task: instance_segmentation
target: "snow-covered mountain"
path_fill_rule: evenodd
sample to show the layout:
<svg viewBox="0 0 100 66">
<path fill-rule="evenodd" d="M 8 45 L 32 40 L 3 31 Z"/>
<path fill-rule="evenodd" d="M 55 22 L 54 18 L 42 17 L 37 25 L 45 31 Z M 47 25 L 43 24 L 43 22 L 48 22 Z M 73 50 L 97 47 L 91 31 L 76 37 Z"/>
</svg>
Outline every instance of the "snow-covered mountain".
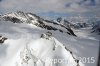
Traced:
<svg viewBox="0 0 100 66">
<path fill-rule="evenodd" d="M 0 19 L 6 21 L 10 21 L 14 23 L 24 23 L 22 22 L 27 23 L 32 23 L 32 24 L 45 29 L 50 30 L 54 30 L 54 31 L 58 30 L 58 31 L 66 33 L 70 35 L 76 36 L 71 28 L 69 28 L 61 24 L 55 23 L 48 20 L 45 20 L 34 14 L 30 13 L 26 13 L 19 11 L 16 12 L 8 13 L 4 15 L 1 16 Z"/>
<path fill-rule="evenodd" d="M 48 34 L 45 34 L 45 36 L 35 41 L 28 45 L 30 45 L 30 46 L 29 48 L 26 44 L 26 46 L 22 51 L 21 53 L 20 51 L 20 57 L 18 62 L 17 63 L 18 66 L 26 66 L 30 65 L 28 66 L 34 66 L 32 65 L 37 66 L 58 66 L 56 65 L 64 66 L 68 65 L 69 66 L 78 66 L 83 64 L 80 64 L 79 60 L 75 59 L 75 58 L 70 50 L 69 50 L 64 46 L 57 40 L 54 38 L 50 36 L 47 38 Z M 62 59 L 64 60 L 61 60 Z"/>
<path fill-rule="evenodd" d="M 0 66 L 96 66 L 98 59 L 98 55 L 99 41 L 99 37 L 91 33 L 90 29 L 85 28 L 87 29 L 74 30 L 74 32 L 77 36 L 77 37 L 72 34 L 71 29 L 69 29 L 62 25 L 63 24 L 54 23 L 48 20 L 43 19 L 39 17 L 34 14 L 30 13 L 18 12 L 11 12 L 13 13 L 9 13 L 0 16 Z M 85 61 L 84 62 L 84 57 L 87 60 Z M 70 33 L 71 35 L 69 35 Z"/>
<path fill-rule="evenodd" d="M 83 65 L 79 60 L 74 57 L 73 53 L 55 38 L 53 36 L 51 32 L 45 32 L 48 30 L 44 30 L 39 28 L 35 26 L 32 25 L 34 24 L 22 24 L 24 23 L 20 24 L 13 24 L 15 23 L 1 21 L 0 23 L 0 27 L 3 27 L 0 29 L 1 41 L 2 41 L 4 42 L 0 42 L 1 45 L 0 46 L 1 49 L 0 50 L 2 50 L 0 54 L 0 66 L 8 66 L 6 65 L 13 66 L 54 66 L 58 65 L 63 66 L 61 65 L 65 66 L 67 65 L 70 66 L 75 66 L 79 65 L 83 66 Z M 3 41 L 4 36 L 5 37 L 7 37 L 7 39 Z M 4 59 L 5 54 L 6 55 L 5 53 L 7 53 L 7 55 Z M 5 62 L 1 61 L 4 60 Z M 27 31 L 28 29 L 28 33 Z M 3 51 L 5 52 L 2 52 Z"/>
<path fill-rule="evenodd" d="M 92 26 L 93 20 L 95 19 L 92 19 L 92 22 L 90 18 L 80 17 L 69 17 L 71 18 L 67 17 L 69 18 L 63 18 L 59 17 L 55 20 L 50 20 L 53 22 L 61 24 L 68 28 L 72 28 L 77 29 L 84 28 Z M 96 20 L 97 20 L 97 19 L 96 18 Z M 94 20 L 94 22 L 95 22 L 95 21 Z"/>
</svg>

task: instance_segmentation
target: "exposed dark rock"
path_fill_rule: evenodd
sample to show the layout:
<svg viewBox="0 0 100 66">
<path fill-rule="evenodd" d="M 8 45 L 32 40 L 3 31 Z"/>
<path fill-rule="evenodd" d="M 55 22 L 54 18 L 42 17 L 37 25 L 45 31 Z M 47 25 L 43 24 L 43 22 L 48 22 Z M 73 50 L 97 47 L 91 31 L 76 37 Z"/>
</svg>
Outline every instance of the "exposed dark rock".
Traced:
<svg viewBox="0 0 100 66">
<path fill-rule="evenodd" d="M 40 38 L 44 38 L 49 40 L 50 37 L 51 39 L 52 33 L 48 31 L 48 32 L 41 34 Z"/>
<path fill-rule="evenodd" d="M 62 20 L 61 16 L 60 18 L 59 16 L 57 19 L 57 22 L 59 22 L 59 24 Z"/>
<path fill-rule="evenodd" d="M 79 64 L 79 60 L 74 57 L 72 51 L 70 50 L 66 47 L 64 48 L 68 51 L 69 51 L 75 61 L 76 63 L 77 61 L 77 66 L 81 66 Z"/>
<path fill-rule="evenodd" d="M 5 42 L 4 41 L 8 39 L 8 38 L 0 36 L 0 42 L 1 44 Z"/>
<path fill-rule="evenodd" d="M 9 16 L 3 18 L 7 21 L 10 21 L 14 23 L 21 23 L 23 21 L 20 21 L 20 19 L 13 17 L 7 17 Z"/>
<path fill-rule="evenodd" d="M 59 29 L 59 31 L 63 33 L 63 31 Z"/>
<path fill-rule="evenodd" d="M 76 36 L 73 31 L 72 29 L 67 28 L 67 29 L 70 33 L 71 35 Z"/>
</svg>

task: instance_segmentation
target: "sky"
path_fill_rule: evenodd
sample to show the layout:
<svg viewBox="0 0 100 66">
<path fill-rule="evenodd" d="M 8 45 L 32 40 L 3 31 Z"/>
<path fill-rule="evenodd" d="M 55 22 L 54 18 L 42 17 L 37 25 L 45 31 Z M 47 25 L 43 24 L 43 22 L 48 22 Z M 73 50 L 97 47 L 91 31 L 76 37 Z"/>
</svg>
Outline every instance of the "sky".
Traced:
<svg viewBox="0 0 100 66">
<path fill-rule="evenodd" d="M 92 15 L 100 16 L 99 11 L 100 13 L 100 0 L 0 0 L 0 14 L 2 14 L 10 12 L 18 11 L 31 12 L 39 15 L 42 16 L 46 17 L 46 16 L 51 17 L 55 17 L 64 16 L 62 17 L 71 16 L 77 16 L 79 14 L 85 15 L 89 15 L 94 16 Z"/>
</svg>

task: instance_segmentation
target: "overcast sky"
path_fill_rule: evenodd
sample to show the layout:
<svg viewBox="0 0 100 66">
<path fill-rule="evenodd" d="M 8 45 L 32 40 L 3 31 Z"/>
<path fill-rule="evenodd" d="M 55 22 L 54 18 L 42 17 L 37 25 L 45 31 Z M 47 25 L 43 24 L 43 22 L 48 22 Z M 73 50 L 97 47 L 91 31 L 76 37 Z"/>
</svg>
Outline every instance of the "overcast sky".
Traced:
<svg viewBox="0 0 100 66">
<path fill-rule="evenodd" d="M 0 0 L 1 1 L 0 4 L 0 13 L 3 13 L 16 11 L 19 10 L 17 11 L 22 11 L 29 12 L 38 13 L 42 15 L 44 14 L 48 14 L 52 16 L 53 14 L 56 15 L 58 14 L 66 16 L 67 14 L 67 16 L 71 14 L 89 13 L 93 14 L 92 13 L 96 15 L 100 16 L 100 14 L 98 14 L 100 11 L 100 0 Z"/>
</svg>

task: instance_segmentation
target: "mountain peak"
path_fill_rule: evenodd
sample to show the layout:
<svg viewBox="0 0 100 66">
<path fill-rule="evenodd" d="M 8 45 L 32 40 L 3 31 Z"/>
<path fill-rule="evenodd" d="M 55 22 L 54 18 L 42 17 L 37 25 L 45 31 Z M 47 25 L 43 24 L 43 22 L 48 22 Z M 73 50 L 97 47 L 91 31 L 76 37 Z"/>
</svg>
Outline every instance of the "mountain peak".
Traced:
<svg viewBox="0 0 100 66">
<path fill-rule="evenodd" d="M 66 33 L 70 35 L 76 36 L 70 27 L 67 27 L 61 24 L 55 23 L 48 20 L 46 20 L 42 18 L 41 18 L 35 14 L 31 13 L 25 13 L 21 11 L 17 11 L 17 12 L 8 13 L 8 14 L 1 16 L 4 21 L 10 21 L 14 23 L 32 23 L 34 25 L 44 29 L 57 31 L 58 29 L 59 32 Z"/>
</svg>

